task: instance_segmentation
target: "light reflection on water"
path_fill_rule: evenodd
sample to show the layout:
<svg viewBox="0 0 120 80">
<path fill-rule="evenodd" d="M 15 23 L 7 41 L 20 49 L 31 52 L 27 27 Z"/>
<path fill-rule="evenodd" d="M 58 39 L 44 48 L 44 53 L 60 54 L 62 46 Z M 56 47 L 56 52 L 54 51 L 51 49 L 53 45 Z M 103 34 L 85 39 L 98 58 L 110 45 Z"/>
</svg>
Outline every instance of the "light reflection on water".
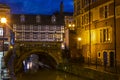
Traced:
<svg viewBox="0 0 120 80">
<path fill-rule="evenodd" d="M 57 72 L 56 79 L 54 80 L 88 80 L 83 78 L 70 74 L 61 72 Z"/>
<path fill-rule="evenodd" d="M 35 73 L 31 73 L 25 74 L 20 78 L 17 80 L 90 80 L 88 79 L 87 79 L 73 75 L 66 73 L 57 71 L 47 70 L 42 70 L 40 71 Z"/>
</svg>

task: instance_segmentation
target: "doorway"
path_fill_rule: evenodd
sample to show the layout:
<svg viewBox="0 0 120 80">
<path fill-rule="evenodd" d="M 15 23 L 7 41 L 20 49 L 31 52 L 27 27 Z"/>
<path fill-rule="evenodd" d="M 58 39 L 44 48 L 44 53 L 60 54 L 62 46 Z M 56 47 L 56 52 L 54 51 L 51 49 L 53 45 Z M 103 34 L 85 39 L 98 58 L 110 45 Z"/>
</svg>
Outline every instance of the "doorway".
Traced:
<svg viewBox="0 0 120 80">
<path fill-rule="evenodd" d="M 114 67 L 114 52 L 110 52 L 110 67 Z"/>
<path fill-rule="evenodd" d="M 108 61 L 107 56 L 107 52 L 103 52 L 103 56 L 104 66 L 106 69 L 107 65 L 107 59 Z"/>
</svg>

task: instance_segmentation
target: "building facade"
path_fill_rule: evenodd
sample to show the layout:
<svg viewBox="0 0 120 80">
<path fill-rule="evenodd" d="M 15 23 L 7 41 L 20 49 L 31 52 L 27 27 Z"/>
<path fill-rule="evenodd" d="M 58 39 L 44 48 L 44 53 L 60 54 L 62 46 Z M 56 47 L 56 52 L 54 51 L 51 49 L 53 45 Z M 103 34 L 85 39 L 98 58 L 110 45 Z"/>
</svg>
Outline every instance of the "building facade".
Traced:
<svg viewBox="0 0 120 80">
<path fill-rule="evenodd" d="M 119 57 L 120 55 L 119 46 L 120 48 L 119 43 L 119 11 L 120 13 L 119 9 L 120 1 L 118 0 L 74 0 L 74 7 L 75 13 L 74 11 L 75 24 L 77 28 L 77 36 L 80 37 L 81 37 L 80 47 L 82 51 L 81 52 L 84 57 L 86 63 L 101 65 L 103 65 L 109 67 L 114 67 L 119 66 L 119 61 L 120 63 Z"/>
<path fill-rule="evenodd" d="M 10 22 L 10 9 L 7 5 L 3 4 L 0 4 L 0 19 L 4 17 L 5 18 L 7 19 L 7 23 L 3 24 L 4 23 L 0 23 L 0 51 L 1 55 L 6 55 L 1 53 L 3 53 L 3 51 L 7 51 L 9 47 L 10 43 L 10 29 L 7 24 L 11 23 Z M 0 20 L 0 22 L 1 22 L 1 21 Z"/>
<path fill-rule="evenodd" d="M 42 15 L 43 16 L 39 15 L 25 15 L 21 14 L 23 15 L 12 15 L 13 25 L 13 29 L 15 33 L 15 41 L 18 42 L 16 41 L 21 41 L 25 42 L 27 41 L 38 42 L 36 41 L 41 42 L 51 42 L 56 41 L 61 42 L 63 41 L 64 27 L 64 22 L 59 20 L 61 20 L 61 17 L 60 16 L 52 15 L 53 16 L 49 15 L 51 16 L 47 15 L 48 16 L 44 15 L 46 16 Z"/>
<path fill-rule="evenodd" d="M 66 47 L 69 51 L 69 57 L 70 55 L 71 59 L 75 59 L 76 57 L 76 59 L 80 57 L 80 55 L 78 51 L 77 41 L 76 30 L 75 24 L 73 16 L 73 14 L 68 14 L 70 15 L 65 15 L 65 41 Z"/>
</svg>

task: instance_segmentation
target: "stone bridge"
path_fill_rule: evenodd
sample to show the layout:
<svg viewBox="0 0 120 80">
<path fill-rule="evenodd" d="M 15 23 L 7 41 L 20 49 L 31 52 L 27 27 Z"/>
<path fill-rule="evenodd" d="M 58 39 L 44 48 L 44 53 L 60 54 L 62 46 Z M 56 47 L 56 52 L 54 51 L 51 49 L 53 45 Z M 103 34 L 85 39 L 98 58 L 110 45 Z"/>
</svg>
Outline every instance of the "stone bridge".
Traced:
<svg viewBox="0 0 120 80">
<path fill-rule="evenodd" d="M 61 43 L 59 42 L 51 42 L 53 43 L 49 42 L 51 43 L 47 42 L 41 42 L 43 43 L 37 42 L 39 43 L 35 42 L 37 43 L 31 42 L 17 42 L 14 46 L 13 50 L 11 52 L 11 50 L 8 52 L 9 58 L 11 54 L 14 53 L 16 54 L 16 57 L 14 61 L 14 67 L 16 72 L 20 70 L 22 68 L 23 64 L 22 64 L 24 60 L 32 54 L 39 54 L 37 55 L 41 54 L 45 54 L 43 55 L 53 58 L 56 63 L 56 65 L 63 62 L 62 56 L 63 50 L 61 48 Z"/>
</svg>

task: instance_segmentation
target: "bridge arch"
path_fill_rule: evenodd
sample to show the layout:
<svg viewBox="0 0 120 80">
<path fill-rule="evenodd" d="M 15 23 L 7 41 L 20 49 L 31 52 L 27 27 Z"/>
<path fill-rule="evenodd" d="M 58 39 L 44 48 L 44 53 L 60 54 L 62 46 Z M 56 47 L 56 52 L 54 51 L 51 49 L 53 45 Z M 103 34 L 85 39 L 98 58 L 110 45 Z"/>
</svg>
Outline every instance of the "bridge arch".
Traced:
<svg viewBox="0 0 120 80">
<path fill-rule="evenodd" d="M 59 52 L 51 51 L 51 52 L 47 50 L 32 50 L 28 51 L 24 53 L 23 54 L 23 55 L 19 57 L 15 65 L 16 72 L 17 70 L 19 73 L 20 68 L 21 70 L 23 66 L 22 62 L 28 57 L 33 54 L 35 54 L 41 56 L 41 55 L 48 58 L 48 61 L 51 61 L 54 66 L 57 66 L 57 64 L 61 63 L 61 56 Z"/>
</svg>

